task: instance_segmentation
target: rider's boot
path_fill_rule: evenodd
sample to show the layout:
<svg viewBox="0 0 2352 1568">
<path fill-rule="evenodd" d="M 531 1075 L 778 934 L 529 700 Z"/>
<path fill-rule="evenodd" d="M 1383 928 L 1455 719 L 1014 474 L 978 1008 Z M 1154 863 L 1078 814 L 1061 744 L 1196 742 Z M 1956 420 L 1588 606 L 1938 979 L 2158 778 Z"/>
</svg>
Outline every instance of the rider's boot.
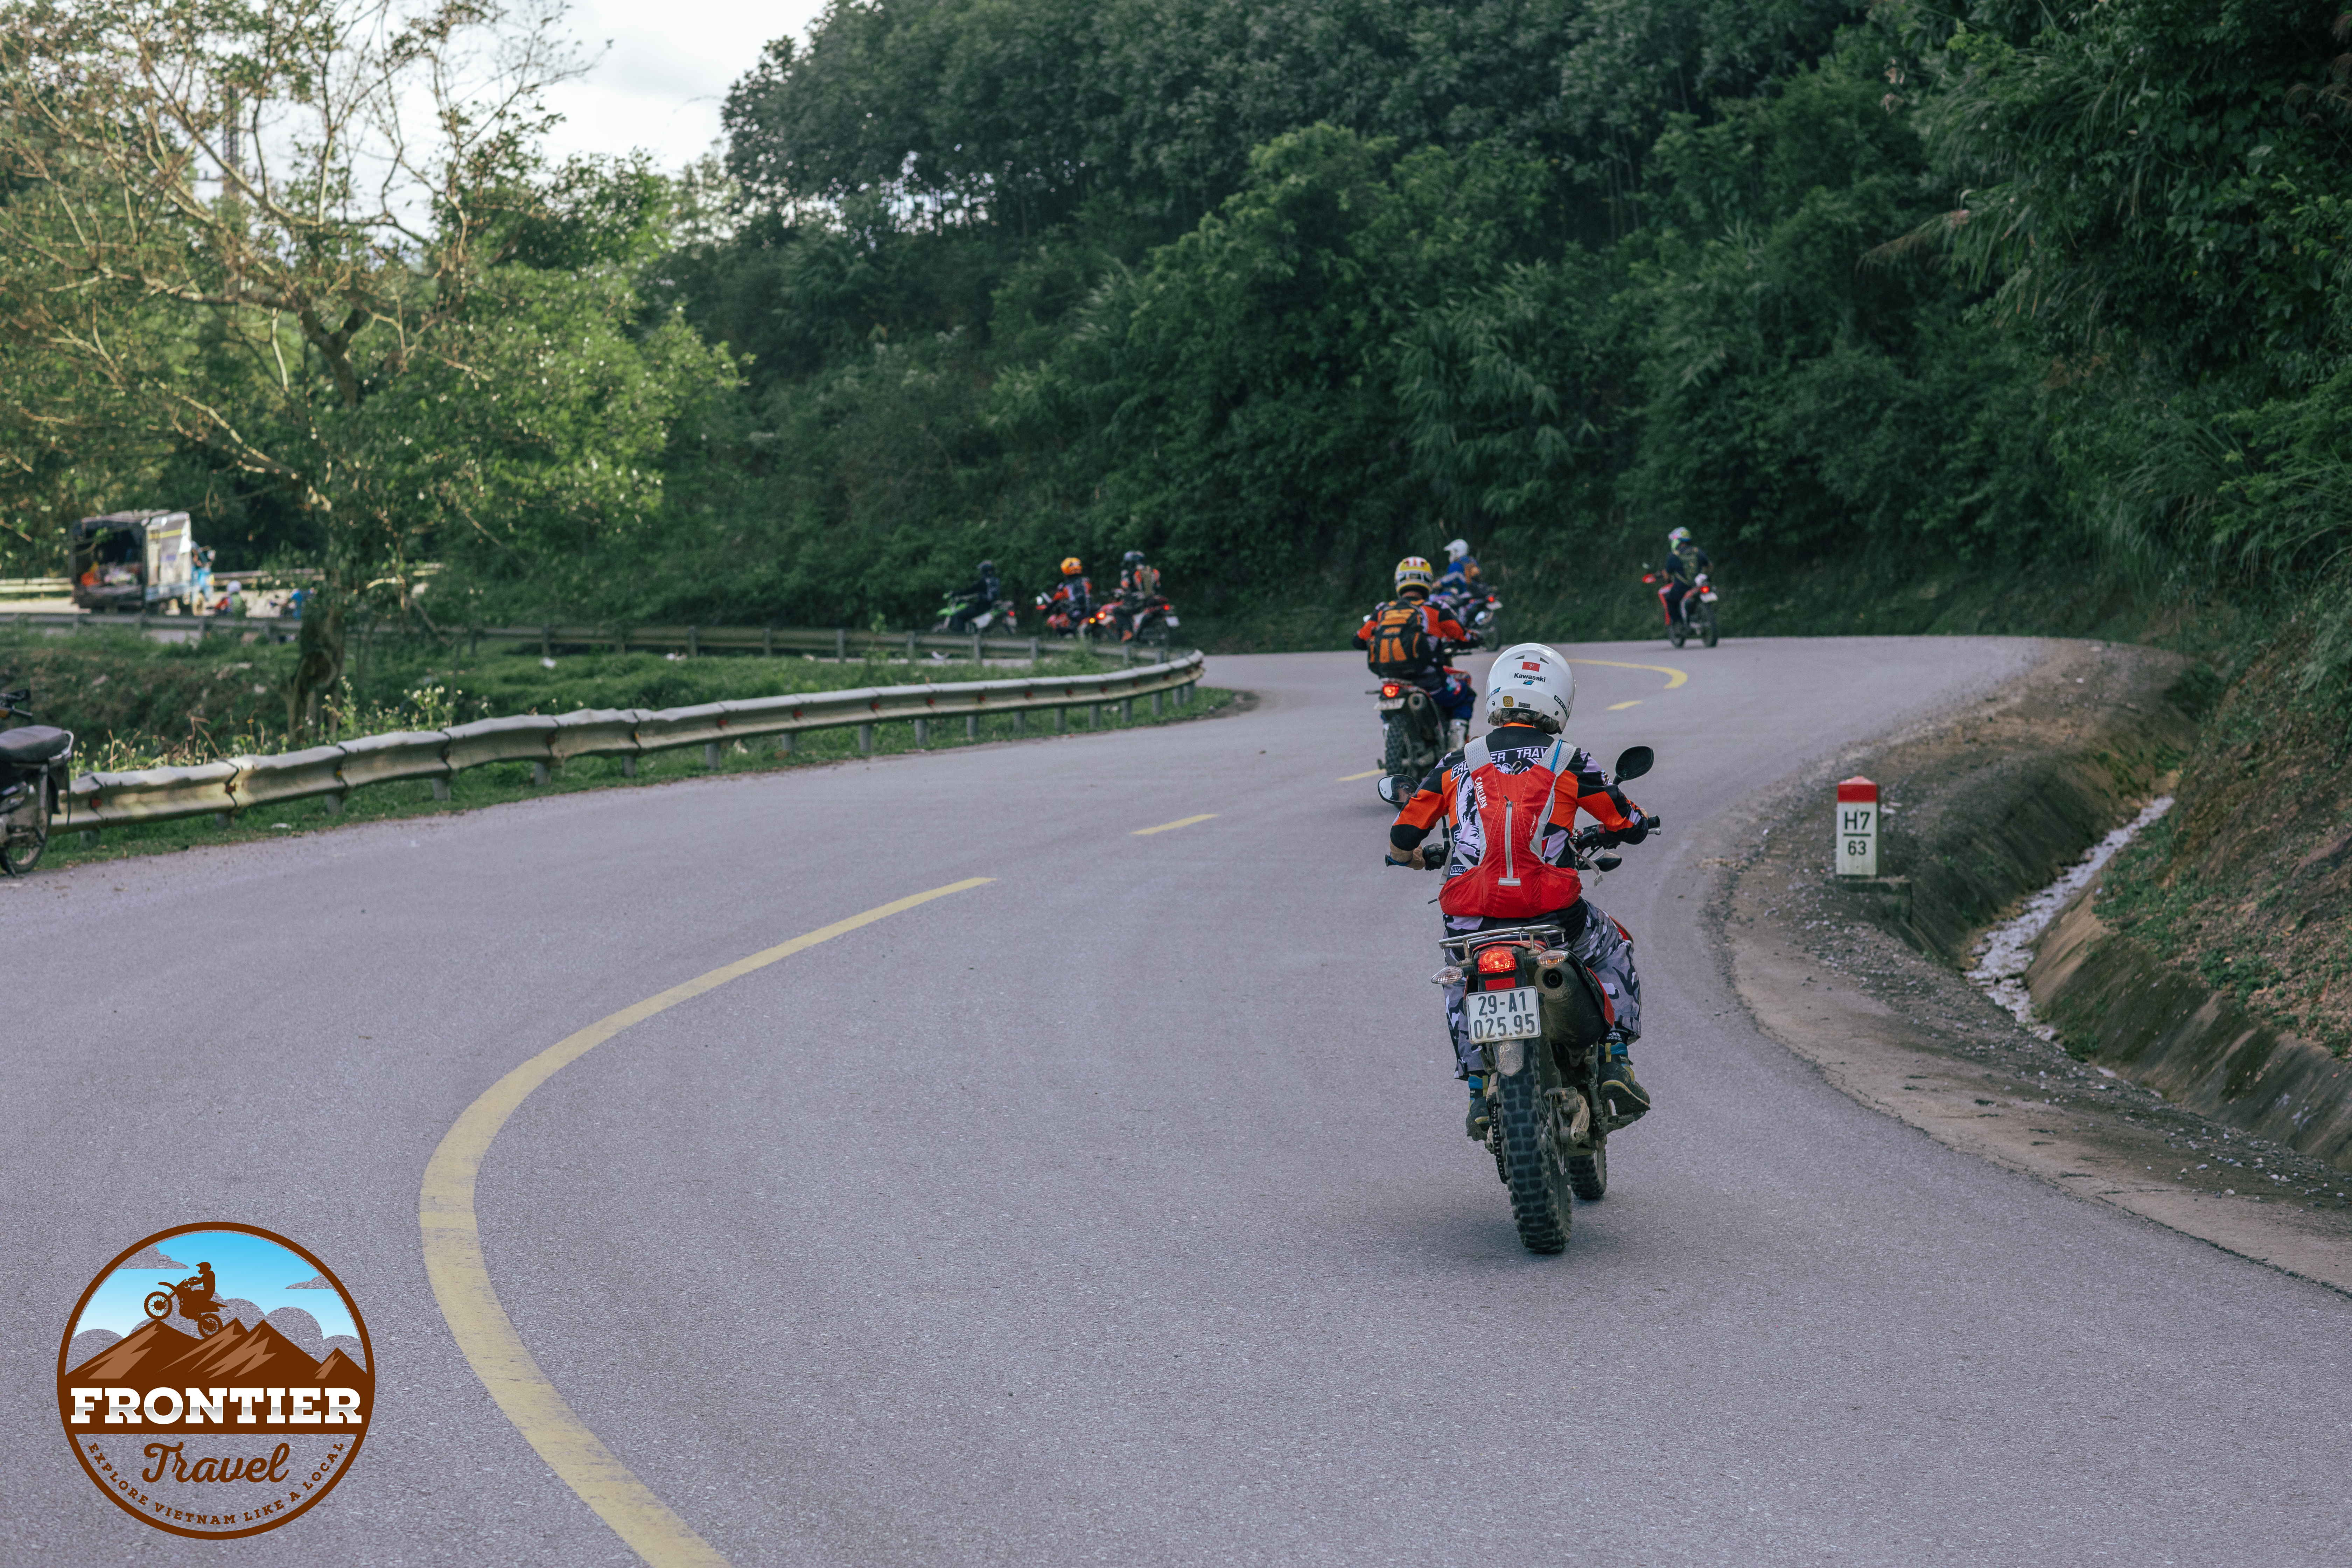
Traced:
<svg viewBox="0 0 2352 1568">
<path fill-rule="evenodd" d="M 1472 1074 L 1468 1078 L 1469 1105 L 1465 1125 L 1466 1135 L 1475 1141 L 1485 1142 L 1488 1134 L 1490 1121 L 1489 1104 L 1481 1075 Z"/>
<path fill-rule="evenodd" d="M 1601 1070 L 1601 1096 L 1607 1113 L 1622 1124 L 1639 1119 L 1651 1109 L 1651 1099 L 1638 1080 L 1631 1065 L 1626 1040 L 1612 1032 L 1607 1042 L 1607 1056 Z"/>
</svg>

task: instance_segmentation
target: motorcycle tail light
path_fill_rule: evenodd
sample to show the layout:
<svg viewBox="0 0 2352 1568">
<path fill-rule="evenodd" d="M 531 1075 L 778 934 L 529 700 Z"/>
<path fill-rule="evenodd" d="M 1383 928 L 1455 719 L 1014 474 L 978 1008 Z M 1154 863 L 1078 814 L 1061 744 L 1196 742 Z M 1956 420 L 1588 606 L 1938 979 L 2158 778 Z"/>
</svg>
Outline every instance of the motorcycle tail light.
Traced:
<svg viewBox="0 0 2352 1568">
<path fill-rule="evenodd" d="M 1397 683 L 1384 683 L 1381 690 L 1381 697 L 1385 699 L 1391 699 L 1400 695 L 1401 688 Z"/>
<path fill-rule="evenodd" d="M 1518 959 L 1517 950 L 1507 944 L 1498 944 L 1483 950 L 1476 958 L 1475 967 L 1480 975 L 1516 974 Z"/>
</svg>

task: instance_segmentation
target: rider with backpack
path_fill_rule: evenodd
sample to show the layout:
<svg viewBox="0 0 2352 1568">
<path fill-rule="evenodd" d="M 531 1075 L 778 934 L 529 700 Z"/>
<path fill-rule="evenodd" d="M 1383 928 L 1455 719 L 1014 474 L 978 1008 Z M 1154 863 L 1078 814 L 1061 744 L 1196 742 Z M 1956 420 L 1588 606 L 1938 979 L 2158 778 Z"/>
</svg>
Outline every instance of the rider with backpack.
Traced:
<svg viewBox="0 0 2352 1568">
<path fill-rule="evenodd" d="M 1542 921 L 1560 923 L 1571 954 L 1601 982 L 1612 1015 L 1600 1092 L 1609 1114 L 1624 1121 L 1640 1117 L 1652 1104 L 1631 1068 L 1627 1046 L 1640 1036 L 1640 986 L 1629 936 L 1621 925 L 1585 899 L 1570 843 L 1579 812 L 1593 817 L 1612 844 L 1643 842 L 1651 823 L 1593 757 L 1563 738 L 1574 700 L 1573 673 L 1561 657 L 1547 645 L 1526 643 L 1507 649 L 1496 658 L 1486 695 L 1486 734 L 1441 760 L 1400 812 L 1388 832 L 1388 864 L 1444 870 L 1439 902 L 1449 935 Z M 1473 1139 L 1486 1139 L 1488 1115 L 1480 1057 L 1464 1014 L 1466 983 L 1458 981 L 1445 989 L 1448 1029 L 1472 1098 L 1465 1130 Z M 1431 858 L 1421 847 L 1440 821 L 1450 824 L 1449 853 Z"/>
<path fill-rule="evenodd" d="M 1448 731 L 1455 745 L 1465 736 L 1475 693 L 1466 679 L 1445 668 L 1443 659 L 1453 650 L 1477 647 L 1478 639 L 1446 611 L 1429 602 L 1437 577 L 1427 560 L 1415 556 L 1401 560 L 1394 572 L 1395 598 L 1376 607 L 1357 632 L 1353 641 L 1367 653 L 1369 669 L 1380 679 L 1403 680 L 1430 693 L 1449 726 L 1460 725 L 1458 733 Z"/>
</svg>

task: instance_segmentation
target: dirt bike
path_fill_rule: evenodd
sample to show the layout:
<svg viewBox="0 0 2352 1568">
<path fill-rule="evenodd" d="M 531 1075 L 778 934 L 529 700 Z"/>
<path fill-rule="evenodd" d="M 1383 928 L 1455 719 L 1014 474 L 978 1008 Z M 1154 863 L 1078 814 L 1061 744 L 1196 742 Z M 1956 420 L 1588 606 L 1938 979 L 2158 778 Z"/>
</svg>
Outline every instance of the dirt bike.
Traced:
<svg viewBox="0 0 2352 1568">
<path fill-rule="evenodd" d="M 1448 962 L 1432 979 L 1443 987 L 1464 983 L 1466 1026 L 1482 1052 L 1489 1106 L 1487 1146 L 1508 1192 L 1518 1236 L 1530 1252 L 1553 1255 L 1564 1250 L 1572 1225 L 1572 1198 L 1597 1202 L 1607 1191 L 1606 1135 L 1626 1123 L 1606 1112 L 1600 1091 L 1612 1006 L 1599 979 L 1570 954 L 1564 928 L 1556 921 L 1537 921 L 1448 938 L 1440 944 Z M 1590 826 L 1570 837 L 1573 862 L 1580 870 L 1614 870 L 1622 858 L 1600 849 L 1606 834 Z M 1614 772 L 1621 784 L 1647 773 L 1655 760 L 1650 748 L 1635 746 L 1619 756 Z"/>
<path fill-rule="evenodd" d="M 1438 761 L 1456 742 L 1432 693 L 1404 678 L 1383 678 L 1380 686 L 1367 693 L 1375 696 L 1384 731 L 1382 775 L 1375 787 L 1381 800 L 1391 805 L 1402 805 Z M 1479 645 L 1440 643 L 1440 655 L 1444 658 Z M 1444 675 L 1466 680 L 1466 672 L 1444 666 Z"/>
<path fill-rule="evenodd" d="M 964 595 L 951 594 L 944 600 L 937 620 L 930 629 L 932 634 L 967 635 L 983 630 L 1000 619 L 1010 621 L 1013 606 L 1011 600 L 1001 599 L 983 606 L 968 600 Z"/>
<path fill-rule="evenodd" d="M 145 1297 L 143 1305 L 147 1317 L 160 1321 L 171 1318 L 176 1300 L 187 1300 L 198 1305 L 198 1310 L 186 1314 L 197 1326 L 200 1338 L 207 1338 L 222 1330 L 223 1321 L 216 1311 L 210 1310 L 209 1298 L 199 1295 L 184 1283 L 152 1291 Z"/>
<path fill-rule="evenodd" d="M 1141 646 L 1169 647 L 1171 630 L 1181 626 L 1171 601 L 1157 594 L 1139 598 L 1125 597 L 1115 599 L 1107 606 L 1124 640 L 1130 640 Z"/>
<path fill-rule="evenodd" d="M 27 724 L 0 731 L 0 874 L 17 877 L 34 868 L 45 850 L 51 816 L 65 788 L 75 740 L 70 731 L 28 722 L 34 716 L 26 709 L 30 689 L 0 692 L 0 718 L 22 718 Z"/>
<path fill-rule="evenodd" d="M 1656 585 L 1671 646 L 1679 650 L 1695 632 L 1707 648 L 1717 647 L 1718 630 L 1716 607 L 1720 591 L 1711 584 L 1708 574 L 1701 572 L 1680 602 L 1679 615 L 1665 608 L 1667 594 L 1674 583 L 1670 574 L 1661 571 L 1645 571 L 1642 583 Z"/>
<path fill-rule="evenodd" d="M 1432 598 L 1454 620 L 1465 628 L 1479 635 L 1482 645 L 1491 647 L 1503 646 L 1498 635 L 1498 620 L 1501 605 L 1498 595 L 1486 589 L 1442 587 Z"/>
<path fill-rule="evenodd" d="M 1034 605 L 1041 618 L 1043 631 L 1045 635 L 1070 637 L 1079 637 L 1089 617 L 1086 615 L 1075 614 L 1066 596 L 1052 592 L 1036 595 Z"/>
</svg>

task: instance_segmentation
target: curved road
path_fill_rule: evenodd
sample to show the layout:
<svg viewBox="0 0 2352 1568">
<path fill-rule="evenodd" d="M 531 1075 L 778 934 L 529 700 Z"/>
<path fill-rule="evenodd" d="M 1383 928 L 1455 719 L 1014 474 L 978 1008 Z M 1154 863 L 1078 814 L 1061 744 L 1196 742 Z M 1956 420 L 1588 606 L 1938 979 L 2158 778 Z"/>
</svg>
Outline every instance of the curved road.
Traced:
<svg viewBox="0 0 2352 1568">
<path fill-rule="evenodd" d="M 418 1243 L 418 1188 L 436 1143 L 500 1075 L 593 1021 L 720 965 L 912 892 L 993 879 L 791 956 L 620 1032 L 530 1094 L 491 1146 L 476 1194 L 487 1265 L 523 1342 L 589 1429 L 731 1563 L 2312 1563 L 2341 1562 L 2352 1520 L 2352 1301 L 1960 1155 L 1849 1102 L 1757 1032 L 1734 1001 L 1696 901 L 1734 805 L 1810 759 L 2022 668 L 2029 643 L 1845 639 L 1570 651 L 1690 674 L 1580 665 L 1578 738 L 1601 754 L 1648 741 L 1661 763 L 1633 793 L 1672 822 L 1596 895 L 1638 938 L 1650 1032 L 1637 1056 L 1661 1110 L 1613 1142 L 1612 1195 L 1580 1210 L 1565 1257 L 1524 1254 L 1487 1157 L 1466 1142 L 1432 985 L 1434 880 L 1377 864 L 1385 812 L 1361 780 L 1377 743 L 1360 663 L 1343 655 L 1215 659 L 1212 679 L 1263 694 L 1255 712 L 1204 723 L 612 793 L 41 876 L 0 890 L 9 967 L 5 1318 L 10 1374 L 0 1561 L 49 1563 L 181 1561 L 184 1549 L 103 1503 L 70 1460 L 47 1391 L 62 1321 L 89 1273 L 138 1236 L 191 1219 L 237 1219 L 289 1234 L 335 1266 L 369 1316 L 380 1375 L 373 1434 L 348 1482 L 291 1526 L 212 1552 L 242 1563 L 593 1564 L 635 1561 L 492 1404 L 437 1310 Z"/>
</svg>

